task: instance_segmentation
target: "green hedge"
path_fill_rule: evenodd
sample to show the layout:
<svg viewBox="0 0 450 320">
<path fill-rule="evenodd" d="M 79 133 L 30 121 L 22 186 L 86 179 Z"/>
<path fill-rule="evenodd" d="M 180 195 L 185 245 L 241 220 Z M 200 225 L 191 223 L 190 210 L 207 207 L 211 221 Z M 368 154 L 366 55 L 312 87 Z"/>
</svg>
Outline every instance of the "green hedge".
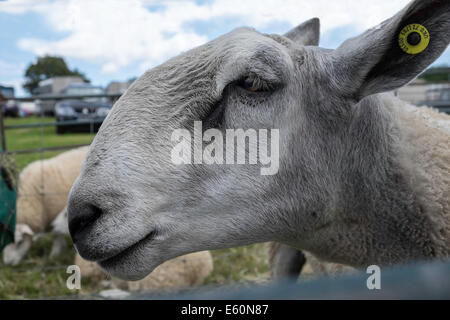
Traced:
<svg viewBox="0 0 450 320">
<path fill-rule="evenodd" d="M 16 209 L 17 187 L 18 170 L 12 157 L 1 153 L 0 158 L 0 230 L 0 253 L 6 245 L 14 241 L 14 235 L 16 219 Z"/>
</svg>

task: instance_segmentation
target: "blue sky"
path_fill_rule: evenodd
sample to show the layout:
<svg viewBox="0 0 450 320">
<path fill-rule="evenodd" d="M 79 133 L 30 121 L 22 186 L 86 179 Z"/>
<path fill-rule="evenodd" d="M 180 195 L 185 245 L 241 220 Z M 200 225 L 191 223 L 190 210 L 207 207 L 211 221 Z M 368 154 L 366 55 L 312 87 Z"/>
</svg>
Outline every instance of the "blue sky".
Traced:
<svg viewBox="0 0 450 320">
<path fill-rule="evenodd" d="M 34 61 L 37 55 L 51 54 L 63 56 L 71 68 L 76 68 L 85 73 L 93 84 L 105 86 L 112 80 L 123 81 L 142 74 L 146 70 L 181 52 L 206 42 L 237 27 L 250 26 L 267 33 L 283 33 L 303 21 L 315 16 L 321 19 L 322 33 L 321 46 L 334 49 L 347 38 L 355 36 L 391 16 L 407 4 L 409 0 L 380 0 L 376 1 L 362 0 L 283 0 L 206 0 L 202 1 L 118 0 L 0 0 L 0 84 L 15 86 L 17 95 L 25 94 L 21 87 L 24 71 L 28 64 Z M 450 64 L 450 50 L 447 50 L 434 65 Z"/>
</svg>

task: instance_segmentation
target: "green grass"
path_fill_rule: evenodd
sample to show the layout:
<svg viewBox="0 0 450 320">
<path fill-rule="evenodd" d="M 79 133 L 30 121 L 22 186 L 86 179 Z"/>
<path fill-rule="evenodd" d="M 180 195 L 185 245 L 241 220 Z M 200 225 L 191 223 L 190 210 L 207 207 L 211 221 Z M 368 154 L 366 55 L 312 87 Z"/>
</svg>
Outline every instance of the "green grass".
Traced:
<svg viewBox="0 0 450 320">
<path fill-rule="evenodd" d="M 68 248 L 62 254 L 56 258 L 50 259 L 49 256 L 53 235 L 47 234 L 37 240 L 20 264 L 13 267 L 4 265 L 0 261 L 0 299 L 25 299 L 75 296 L 80 294 L 80 292 L 68 289 L 66 285 L 67 278 L 71 275 L 66 273 L 67 266 L 74 264 L 75 251 L 69 237 L 67 237 Z M 95 293 L 101 289 L 98 284 L 82 279 L 82 293 Z"/>
<path fill-rule="evenodd" d="M 81 291 L 69 290 L 66 285 L 67 278 L 71 275 L 66 273 L 67 266 L 72 265 L 74 261 L 75 252 L 69 237 L 67 237 L 68 248 L 58 257 L 51 259 L 49 257 L 53 235 L 47 234 L 37 240 L 20 264 L 13 267 L 4 265 L 0 261 L 0 299 L 27 299 L 84 296 L 97 293 L 106 288 L 100 283 L 94 282 L 81 278 Z M 256 244 L 243 247 L 211 251 L 214 263 L 214 270 L 205 281 L 205 285 L 217 285 L 235 283 L 249 283 L 258 282 L 268 278 L 269 274 L 267 262 L 269 257 L 266 244 Z"/>
<path fill-rule="evenodd" d="M 66 286 L 66 280 L 69 275 L 66 271 L 67 266 L 73 264 L 75 252 L 68 237 L 67 241 L 69 248 L 57 258 L 50 259 L 49 256 L 53 235 L 45 235 L 34 243 L 31 249 L 19 265 L 14 267 L 4 266 L 0 261 L 0 299 L 25 299 L 70 296 L 81 294 L 89 294 L 98 292 L 104 288 L 101 284 L 89 282 L 82 278 L 82 288 L 81 292 L 69 290 Z M 265 244 L 258 244 L 250 246 L 212 251 L 214 263 L 214 270 L 204 283 L 210 285 L 219 284 L 227 284 L 231 282 L 251 282 L 260 280 L 268 277 L 268 251 Z M 73 144 L 89 144 L 94 135 L 87 133 L 69 133 L 62 135 L 57 135 L 54 127 L 39 127 L 33 128 L 7 130 L 6 134 L 7 150 L 13 150 L 34 149 L 44 147 L 54 147 Z M 23 169 L 27 164 L 35 160 L 48 158 L 64 151 L 14 155 L 19 169 Z M 9 125 L 46 122 L 53 122 L 54 118 L 41 118 L 32 117 L 19 119 L 5 119 L 5 124 Z"/>
<path fill-rule="evenodd" d="M 48 126 L 46 127 L 37 127 L 17 129 L 10 129 L 6 130 L 6 146 L 8 151 L 43 148 L 44 147 L 55 147 L 72 145 L 77 144 L 89 144 L 92 140 L 95 134 L 85 133 L 68 133 L 61 135 L 56 134 L 56 128 L 53 126 Z M 27 154 L 18 154 L 14 156 L 19 169 L 22 169 L 29 163 L 36 160 L 50 158 L 64 151 L 51 151 L 49 152 L 43 152 Z M 55 122 L 55 118 L 47 117 L 30 117 L 26 118 L 6 118 L 4 122 L 7 125 L 12 125 Z"/>
<path fill-rule="evenodd" d="M 232 282 L 253 282 L 269 278 L 268 255 L 268 249 L 266 244 L 255 244 L 252 245 L 220 250 L 215 250 L 211 251 L 214 263 L 214 270 L 209 277 L 205 280 L 205 284 L 224 284 Z"/>
</svg>

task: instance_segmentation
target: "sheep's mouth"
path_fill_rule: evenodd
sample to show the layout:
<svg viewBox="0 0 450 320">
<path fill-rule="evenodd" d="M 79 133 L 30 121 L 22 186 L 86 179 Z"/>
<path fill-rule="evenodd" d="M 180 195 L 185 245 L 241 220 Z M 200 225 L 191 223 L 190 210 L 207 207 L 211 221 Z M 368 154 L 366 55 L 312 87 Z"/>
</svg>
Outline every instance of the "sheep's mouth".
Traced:
<svg viewBox="0 0 450 320">
<path fill-rule="evenodd" d="M 111 265 L 114 265 L 128 256 L 133 253 L 148 245 L 149 243 L 153 241 L 157 234 L 157 233 L 156 229 L 148 234 L 143 238 L 132 245 L 126 248 L 117 254 L 104 260 L 97 261 L 102 267 L 107 268 Z"/>
</svg>

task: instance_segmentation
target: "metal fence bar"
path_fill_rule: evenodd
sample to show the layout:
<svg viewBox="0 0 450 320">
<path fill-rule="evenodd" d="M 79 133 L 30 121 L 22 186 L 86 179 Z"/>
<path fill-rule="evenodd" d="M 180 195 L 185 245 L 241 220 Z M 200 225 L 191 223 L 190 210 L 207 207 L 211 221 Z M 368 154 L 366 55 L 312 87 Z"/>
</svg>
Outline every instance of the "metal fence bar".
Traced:
<svg viewBox="0 0 450 320">
<path fill-rule="evenodd" d="M 5 129 L 6 129 L 4 125 L 3 118 L 3 113 L 1 109 L 0 111 L 0 125 L 1 143 L 1 150 L 0 150 L 2 153 L 6 151 L 6 146 Z"/>
<path fill-rule="evenodd" d="M 101 123 L 104 121 L 102 120 L 70 120 L 66 121 L 54 122 L 32 123 L 28 124 L 12 125 L 5 125 L 4 128 L 6 130 L 18 129 L 29 128 L 37 127 L 56 126 L 60 126 L 81 125 L 94 123 L 93 124 Z"/>
<path fill-rule="evenodd" d="M 14 150 L 2 152 L 0 153 L 9 154 L 19 154 L 36 153 L 48 151 L 55 151 L 66 150 L 85 146 L 89 146 L 89 144 L 73 144 L 75 145 L 70 145 L 54 147 L 43 147 L 34 149 Z"/>
<path fill-rule="evenodd" d="M 103 97 L 116 99 L 120 97 L 122 95 L 120 94 L 101 94 L 85 95 L 79 96 L 81 95 L 67 95 L 55 94 L 53 95 L 32 96 L 28 97 L 14 98 L 10 99 L 22 102 L 31 102 L 37 100 L 57 100 L 72 99 L 93 98 L 101 98 Z"/>
<path fill-rule="evenodd" d="M 247 287 L 242 286 L 234 287 L 219 287 L 202 290 L 190 288 L 177 295 L 159 295 L 156 291 L 145 293 L 136 293 L 129 296 L 124 299 L 156 299 L 197 300 L 285 300 L 312 299 L 450 299 L 450 293 L 450 262 L 433 262 L 417 264 L 405 265 L 382 269 L 381 290 L 368 290 L 367 281 L 369 274 L 362 272 L 344 275 L 336 278 L 322 277 L 308 281 L 297 281 L 274 282 L 267 285 L 254 285 Z"/>
</svg>

